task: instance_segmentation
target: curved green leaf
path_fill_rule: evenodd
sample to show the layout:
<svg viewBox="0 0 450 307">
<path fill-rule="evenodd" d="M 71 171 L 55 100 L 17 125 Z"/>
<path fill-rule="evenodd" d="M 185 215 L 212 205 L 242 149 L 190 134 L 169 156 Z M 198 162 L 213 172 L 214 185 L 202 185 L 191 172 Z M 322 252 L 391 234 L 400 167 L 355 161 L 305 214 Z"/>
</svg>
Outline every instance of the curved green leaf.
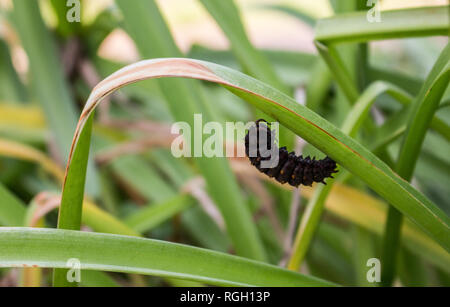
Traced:
<svg viewBox="0 0 450 307">
<path fill-rule="evenodd" d="M 74 149 L 86 136 L 82 135 L 84 125 L 102 98 L 124 85 L 145 79 L 164 77 L 182 77 L 202 79 L 220 84 L 245 100 L 259 108 L 274 118 L 320 150 L 328 155 L 349 171 L 363 180 L 375 191 L 410 218 L 446 249 L 450 251 L 450 233 L 448 216 L 407 182 L 402 179 L 397 175 L 383 162 L 355 140 L 318 115 L 289 97 L 261 82 L 236 71 L 211 63 L 187 59 L 168 58 L 143 61 L 123 68 L 102 81 L 94 90 L 84 108 L 74 139 Z M 68 166 L 69 173 L 73 167 L 80 168 L 71 164 L 76 158 L 76 151 L 71 153 Z M 70 206 L 71 202 L 64 205 Z"/>
<path fill-rule="evenodd" d="M 82 206 L 84 195 L 85 182 L 88 159 L 92 125 L 93 113 L 86 124 L 86 128 L 82 133 L 82 138 L 75 150 L 74 161 L 75 167 L 66 170 L 65 178 L 63 186 L 63 190 L 60 208 L 58 214 L 58 228 L 65 229 L 79 230 L 81 225 L 82 211 Z M 70 286 L 75 284 L 68 283 L 66 276 L 67 270 L 55 270 L 53 276 L 54 284 Z"/>
</svg>

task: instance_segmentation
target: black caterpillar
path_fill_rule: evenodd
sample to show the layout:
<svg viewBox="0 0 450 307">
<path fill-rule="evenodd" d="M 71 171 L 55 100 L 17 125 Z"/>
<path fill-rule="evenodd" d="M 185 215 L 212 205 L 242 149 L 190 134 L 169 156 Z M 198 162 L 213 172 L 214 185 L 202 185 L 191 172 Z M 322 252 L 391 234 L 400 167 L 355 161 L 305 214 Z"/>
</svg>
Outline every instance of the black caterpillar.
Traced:
<svg viewBox="0 0 450 307">
<path fill-rule="evenodd" d="M 288 152 L 286 147 L 276 148 L 274 133 L 269 127 L 267 123 L 263 118 L 254 123 L 249 129 L 245 137 L 245 144 L 246 154 L 249 158 L 252 164 L 261 172 L 275 179 L 282 184 L 287 183 L 295 187 L 302 185 L 311 186 L 313 182 L 319 182 L 325 184 L 324 178 L 335 178 L 331 175 L 337 172 L 336 167 L 336 162 L 327 156 L 327 157 L 321 160 L 310 159 L 310 157 L 296 156 L 294 152 Z M 264 168 L 261 167 L 261 161 L 270 159 L 272 150 L 278 150 L 279 160 L 276 166 Z M 256 145 L 256 155 L 250 157 L 250 134 L 256 137 L 256 144 L 253 141 L 251 146 Z M 267 134 L 266 141 L 260 141 L 260 133 Z"/>
</svg>

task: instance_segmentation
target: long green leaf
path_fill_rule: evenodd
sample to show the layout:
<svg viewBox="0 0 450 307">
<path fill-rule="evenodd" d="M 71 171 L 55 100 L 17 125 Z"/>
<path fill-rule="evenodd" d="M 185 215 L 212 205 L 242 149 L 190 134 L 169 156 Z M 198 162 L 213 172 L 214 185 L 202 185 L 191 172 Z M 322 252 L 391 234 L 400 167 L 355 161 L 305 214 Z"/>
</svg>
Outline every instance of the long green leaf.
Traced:
<svg viewBox="0 0 450 307">
<path fill-rule="evenodd" d="M 79 230 L 81 225 L 82 211 L 82 206 L 84 195 L 84 191 L 87 165 L 88 161 L 93 115 L 93 113 L 86 123 L 86 130 L 83 131 L 81 135 L 81 141 L 75 149 L 73 165 L 68 165 L 63 186 L 63 191 L 58 219 L 58 229 L 64 229 Z M 74 284 L 69 283 L 66 278 L 67 270 L 56 269 L 54 272 L 53 281 L 54 285 L 59 286 L 73 286 Z"/>
<path fill-rule="evenodd" d="M 413 105 L 409 119 L 408 127 L 401 148 L 396 166 L 396 170 L 399 175 L 406 180 L 410 181 L 413 175 L 415 167 L 425 135 L 439 106 L 440 101 L 444 93 L 450 82 L 450 44 L 447 44 L 432 69 L 422 87 Z M 396 255 L 398 248 L 400 237 L 402 220 L 402 215 L 395 207 L 390 207 L 387 220 L 383 245 L 383 258 L 384 267 L 382 277 L 382 283 L 385 285 L 391 285 L 395 273 Z"/>
<path fill-rule="evenodd" d="M 407 182 L 402 179 L 397 175 L 384 163 L 363 146 L 318 115 L 285 95 L 259 81 L 240 73 L 221 66 L 206 62 L 186 59 L 154 59 L 140 62 L 123 68 L 101 82 L 90 96 L 80 121 L 74 142 L 74 148 L 78 147 L 76 143 L 86 136 L 80 136 L 87 119 L 103 97 L 123 85 L 145 79 L 156 78 L 165 76 L 195 78 L 218 83 L 275 118 L 314 146 L 328 155 L 349 171 L 367 183 L 371 188 L 410 218 L 446 249 L 450 251 L 450 222 L 448 216 Z"/>
<path fill-rule="evenodd" d="M 67 261 L 72 258 L 77 258 L 81 264 L 81 269 L 111 271 L 144 274 L 185 279 L 221 286 L 330 286 L 334 284 L 313 277 L 309 277 L 274 266 L 251 260 L 226 254 L 188 246 L 155 240 L 117 235 L 64 230 L 38 228 L 0 228 L 0 267 L 27 266 L 33 266 L 59 268 L 66 268 Z"/>
<path fill-rule="evenodd" d="M 409 119 L 408 128 L 406 132 L 404 140 L 398 160 L 398 164 L 396 169 L 401 176 L 408 180 L 412 177 L 417 159 L 426 133 L 432 121 L 434 115 L 438 108 L 441 99 L 450 82 L 450 44 L 447 44 L 424 83 L 414 103 Z"/>
<path fill-rule="evenodd" d="M 317 23 L 315 36 L 315 40 L 330 43 L 357 42 L 365 42 L 373 40 L 412 37 L 438 35 L 449 35 L 448 6 L 434 7 L 423 7 L 408 9 L 385 11 L 381 12 L 381 22 L 369 22 L 367 19 L 367 12 L 363 11 L 340 14 L 328 18 L 320 19 Z"/>
</svg>

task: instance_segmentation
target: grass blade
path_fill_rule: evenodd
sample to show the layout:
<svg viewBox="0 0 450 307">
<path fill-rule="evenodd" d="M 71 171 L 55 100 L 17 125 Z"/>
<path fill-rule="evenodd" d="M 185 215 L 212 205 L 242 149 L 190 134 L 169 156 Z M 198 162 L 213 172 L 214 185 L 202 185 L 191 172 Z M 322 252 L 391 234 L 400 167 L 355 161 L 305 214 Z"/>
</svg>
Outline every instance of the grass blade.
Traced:
<svg viewBox="0 0 450 307">
<path fill-rule="evenodd" d="M 84 195 L 84 191 L 87 165 L 89 154 L 90 140 L 92 127 L 93 113 L 86 122 L 86 130 L 82 132 L 80 144 L 76 146 L 74 154 L 77 158 L 74 158 L 73 164 L 68 164 L 66 169 L 65 180 L 63 186 L 63 191 L 58 218 L 58 229 L 64 229 L 79 230 L 81 225 L 82 210 L 82 206 Z M 53 284 L 56 286 L 75 286 L 75 283 L 69 283 L 66 277 L 67 270 L 61 269 L 55 269 L 53 279 Z"/>
<path fill-rule="evenodd" d="M 400 178 L 384 163 L 364 147 L 331 124 L 307 108 L 298 104 L 294 100 L 261 82 L 240 73 L 221 66 L 206 62 L 186 59 L 157 59 L 144 61 L 125 67 L 102 81 L 92 93 L 86 105 L 74 138 L 74 149 L 81 140 L 81 133 L 88 117 L 103 97 L 123 85 L 145 79 L 156 78 L 165 76 L 195 78 L 218 83 L 275 118 L 317 148 L 327 154 L 352 173 L 362 179 L 375 191 L 410 218 L 446 249 L 450 251 L 450 222 L 448 216 L 422 194 L 405 181 Z M 73 151 L 69 163 L 75 156 Z"/>
<path fill-rule="evenodd" d="M 357 42 L 366 42 L 371 40 L 414 37 L 436 35 L 449 35 L 448 6 L 434 7 L 423 7 L 407 9 L 387 11 L 383 11 L 381 15 L 382 22 L 377 22 L 371 23 L 367 21 L 367 12 L 363 11 L 340 14 L 328 18 L 320 19 L 317 23 L 315 38 L 318 41 L 330 43 Z"/>
<path fill-rule="evenodd" d="M 450 82 L 450 44 L 447 44 L 431 71 L 423 85 L 414 103 L 409 119 L 408 127 L 400 151 L 396 168 L 397 173 L 406 180 L 410 181 L 414 172 L 415 166 L 421 150 L 422 144 L 433 117 L 439 106 L 440 100 Z M 391 285 L 395 275 L 396 258 L 400 237 L 402 218 L 402 214 L 394 207 L 389 208 L 383 244 L 383 253 L 382 257 L 383 263 L 382 284 L 386 286 Z"/>
<path fill-rule="evenodd" d="M 112 271 L 153 275 L 198 281 L 213 285 L 228 286 L 332 286 L 329 282 L 306 276 L 274 266 L 251 260 L 222 253 L 156 240 L 116 235 L 55 229 L 34 228 L 0 228 L 0 267 L 25 266 L 37 266 L 42 267 L 65 268 L 68 259 L 75 257 L 81 261 L 81 269 Z"/>
</svg>

